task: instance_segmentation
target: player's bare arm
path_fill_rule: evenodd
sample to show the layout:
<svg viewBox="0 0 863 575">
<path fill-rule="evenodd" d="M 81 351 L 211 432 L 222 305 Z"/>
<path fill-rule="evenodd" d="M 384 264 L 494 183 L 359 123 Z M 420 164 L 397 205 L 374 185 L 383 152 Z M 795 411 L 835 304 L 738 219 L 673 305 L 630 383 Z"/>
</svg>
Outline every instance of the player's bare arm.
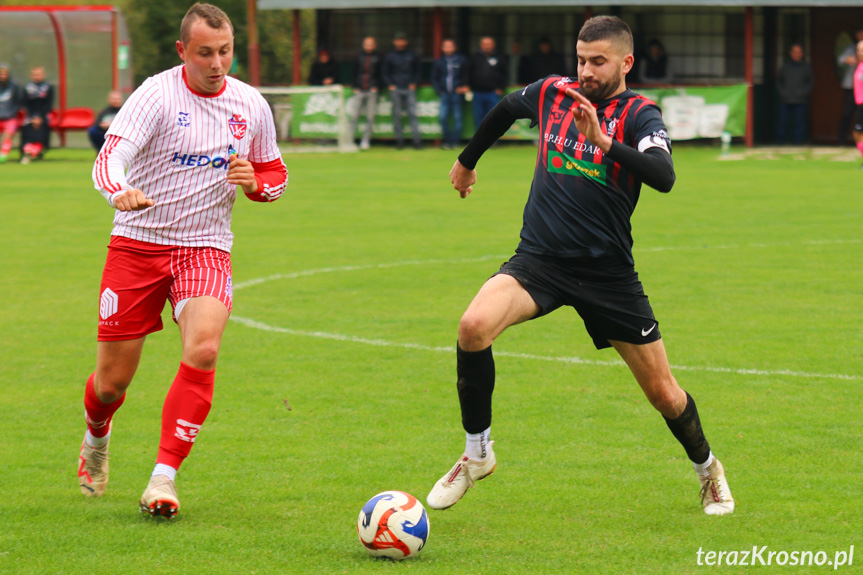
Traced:
<svg viewBox="0 0 863 575">
<path fill-rule="evenodd" d="M 240 159 L 236 154 L 231 154 L 227 177 L 227 181 L 231 184 L 241 186 L 246 194 L 252 194 L 258 191 L 258 185 L 255 176 L 255 170 L 251 162 L 245 159 Z"/>
<path fill-rule="evenodd" d="M 454 188 L 460 192 L 460 198 L 466 198 L 472 191 L 472 185 L 477 181 L 477 173 L 475 169 L 469 169 L 462 165 L 460 161 L 456 160 L 450 172 L 450 179 Z"/>
<path fill-rule="evenodd" d="M 154 206 L 155 204 L 154 200 L 147 198 L 143 191 L 136 189 L 132 189 L 121 192 L 115 193 L 112 198 L 115 209 L 123 212 L 130 211 L 139 211 Z"/>
</svg>

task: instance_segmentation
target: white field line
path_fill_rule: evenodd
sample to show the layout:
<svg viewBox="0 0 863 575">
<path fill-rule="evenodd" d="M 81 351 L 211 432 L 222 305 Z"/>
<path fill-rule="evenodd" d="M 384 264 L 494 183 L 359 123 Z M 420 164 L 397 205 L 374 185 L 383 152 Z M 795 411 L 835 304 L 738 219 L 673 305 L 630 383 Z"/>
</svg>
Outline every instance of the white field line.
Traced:
<svg viewBox="0 0 863 575">
<path fill-rule="evenodd" d="M 296 336 L 323 339 L 381 347 L 397 348 L 431 352 L 454 353 L 454 346 L 439 347 L 407 342 L 398 342 L 317 331 L 300 330 L 269 325 L 259 321 L 232 315 L 230 319 L 235 322 L 259 330 Z M 863 379 L 861 376 L 840 374 L 825 374 L 811 373 L 788 370 L 772 370 L 703 366 L 672 365 L 672 369 L 680 371 L 711 372 L 744 375 L 769 376 L 784 376 L 814 379 L 833 379 L 853 381 Z M 568 357 L 548 356 L 504 351 L 495 349 L 494 355 L 498 357 L 510 357 L 523 359 L 599 366 L 626 367 L 625 362 L 618 360 L 591 360 L 572 356 Z"/>
<path fill-rule="evenodd" d="M 472 258 L 413 260 L 389 263 L 328 267 L 281 274 L 275 274 L 234 284 L 234 290 L 241 289 L 280 279 L 291 279 L 329 273 L 383 269 L 407 266 L 468 263 L 496 260 L 504 261 L 512 255 L 488 255 Z M 232 315 L 231 320 L 255 329 L 276 333 L 384 347 L 408 349 L 423 351 L 452 353 L 452 347 L 437 347 L 413 343 L 397 342 L 324 332 L 301 330 L 272 326 L 256 320 Z M 784 376 L 817 379 L 862 380 L 863 376 L 840 374 L 823 374 L 784 370 L 768 370 L 745 368 L 673 365 L 673 369 L 680 371 L 695 371 L 763 376 Z M 650 252 L 689 250 L 757 248 L 808 245 L 836 245 L 862 242 L 857 239 L 835 239 L 793 243 L 730 244 L 726 245 L 681 247 L 663 247 L 647 248 L 635 251 Z M 575 357 L 545 356 L 495 350 L 495 356 L 510 357 L 541 361 L 551 361 L 575 364 L 604 366 L 625 367 L 625 363 L 619 360 L 592 360 Z"/>
<path fill-rule="evenodd" d="M 408 266 L 447 264 L 472 263 L 499 259 L 502 264 L 514 254 L 510 254 L 490 255 L 468 258 L 411 260 L 386 263 L 327 267 L 288 273 L 281 273 L 236 283 L 233 285 L 234 290 L 241 289 L 280 279 L 293 279 L 321 274 L 380 269 Z M 634 253 L 643 253 L 690 250 L 706 250 L 715 249 L 719 250 L 764 248 L 777 247 L 834 245 L 863 243 L 862 239 L 834 239 L 832 240 L 818 240 L 802 242 L 734 244 L 695 246 L 672 246 L 666 247 L 660 246 L 649 248 L 636 248 Z"/>
</svg>

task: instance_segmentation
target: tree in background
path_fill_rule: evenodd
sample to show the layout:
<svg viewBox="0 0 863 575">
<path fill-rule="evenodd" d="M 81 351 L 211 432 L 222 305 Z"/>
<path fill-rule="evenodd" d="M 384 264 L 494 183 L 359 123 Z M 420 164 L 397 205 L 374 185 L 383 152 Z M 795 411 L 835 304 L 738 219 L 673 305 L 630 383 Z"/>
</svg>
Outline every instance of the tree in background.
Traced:
<svg viewBox="0 0 863 575">
<path fill-rule="evenodd" d="M 261 80 L 263 85 L 278 85 L 291 83 L 293 75 L 292 65 L 293 59 L 293 15 L 291 10 L 269 10 L 258 13 L 259 44 L 261 59 Z M 304 83 L 312 63 L 316 56 L 317 34 L 315 10 L 300 10 L 301 57 L 302 68 L 300 77 Z M 244 53 L 243 62 L 247 59 Z"/>
<path fill-rule="evenodd" d="M 112 4 L 120 9 L 126 21 L 131 39 L 131 52 L 135 86 L 140 85 L 146 78 L 180 63 L 174 43 L 179 37 L 179 23 L 193 1 L 177 2 L 170 0 L 113 0 Z M 259 45 L 261 60 L 261 80 L 264 85 L 288 84 L 292 81 L 293 41 L 292 36 L 293 22 L 291 9 L 258 12 Z M 237 77 L 248 82 L 248 42 L 246 8 L 246 0 L 209 0 L 227 13 L 235 27 L 235 58 L 238 64 Z M 315 55 L 317 39 L 316 16 L 314 10 L 302 10 L 300 18 L 301 51 L 302 65 L 301 78 L 305 79 Z M 0 0 L 0 5 L 105 5 L 105 0 Z"/>
<path fill-rule="evenodd" d="M 179 64 L 175 43 L 179 36 L 179 23 L 192 2 L 177 3 L 172 0 L 128 0 L 124 13 L 131 36 L 135 84 L 139 85 L 148 77 Z M 292 10 L 276 10 L 258 13 L 258 26 L 261 67 L 261 83 L 266 84 L 288 84 L 292 78 L 293 44 L 292 35 Z M 237 77 L 248 82 L 248 33 L 246 17 L 246 0 L 214 0 L 213 2 L 226 12 L 234 24 L 235 40 L 235 58 L 237 62 Z M 302 10 L 300 21 L 301 46 L 304 78 L 314 56 L 316 40 L 315 10 Z"/>
</svg>

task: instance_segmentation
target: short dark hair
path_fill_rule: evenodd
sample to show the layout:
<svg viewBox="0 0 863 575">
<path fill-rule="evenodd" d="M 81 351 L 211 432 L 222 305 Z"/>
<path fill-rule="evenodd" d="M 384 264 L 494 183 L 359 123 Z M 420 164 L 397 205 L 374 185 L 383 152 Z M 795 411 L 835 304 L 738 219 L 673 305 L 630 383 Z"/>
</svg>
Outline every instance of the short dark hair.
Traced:
<svg viewBox="0 0 863 575">
<path fill-rule="evenodd" d="M 632 33 L 628 25 L 621 19 L 615 16 L 598 16 L 588 19 L 581 29 L 578 36 L 577 40 L 588 43 L 605 40 L 609 41 L 616 45 L 625 54 L 629 54 L 633 52 L 634 46 Z"/>
<path fill-rule="evenodd" d="M 199 20 L 205 21 L 208 26 L 214 29 L 218 30 L 227 25 L 233 34 L 234 29 L 230 19 L 224 11 L 214 5 L 203 3 L 196 3 L 189 8 L 181 23 L 180 40 L 184 45 L 188 43 L 192 25 Z"/>
</svg>

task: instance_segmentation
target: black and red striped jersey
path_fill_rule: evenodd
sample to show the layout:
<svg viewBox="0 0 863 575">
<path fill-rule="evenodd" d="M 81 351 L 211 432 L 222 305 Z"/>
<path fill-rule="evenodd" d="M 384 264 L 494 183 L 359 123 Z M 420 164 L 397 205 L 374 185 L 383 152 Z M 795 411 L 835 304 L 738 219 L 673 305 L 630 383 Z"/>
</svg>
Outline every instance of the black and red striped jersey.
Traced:
<svg viewBox="0 0 863 575">
<path fill-rule="evenodd" d="M 524 212 L 519 251 L 562 258 L 592 258 L 633 265 L 630 218 L 638 201 L 642 181 L 587 140 L 577 129 L 570 110 L 575 101 L 565 94 L 566 89 L 579 87 L 575 80 L 559 76 L 551 76 L 534 83 L 509 98 L 511 111 L 538 124 L 540 139 L 535 171 L 528 200 Z M 654 147 L 672 151 L 659 106 L 628 89 L 618 95 L 594 104 L 603 130 L 620 143 L 640 151 Z"/>
</svg>

